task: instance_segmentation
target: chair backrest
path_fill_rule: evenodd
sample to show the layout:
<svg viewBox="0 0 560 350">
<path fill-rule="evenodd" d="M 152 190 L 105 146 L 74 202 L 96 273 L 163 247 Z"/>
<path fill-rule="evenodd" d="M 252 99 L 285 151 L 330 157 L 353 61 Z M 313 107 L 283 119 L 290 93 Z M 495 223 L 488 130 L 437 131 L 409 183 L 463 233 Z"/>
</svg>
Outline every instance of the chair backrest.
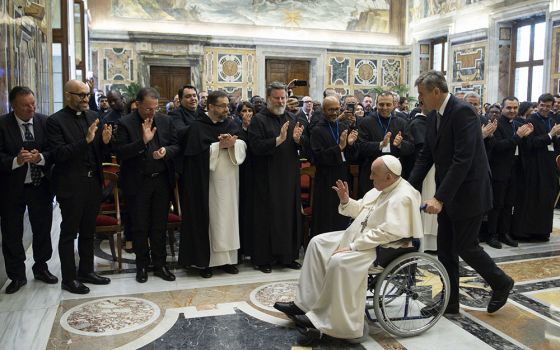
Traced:
<svg viewBox="0 0 560 350">
<path fill-rule="evenodd" d="M 311 208 L 313 204 L 313 193 L 314 179 L 316 170 L 315 166 L 309 166 L 300 169 L 300 182 L 302 182 L 301 179 L 303 178 L 307 178 L 309 183 L 310 203 Z"/>
<path fill-rule="evenodd" d="M 118 176 L 116 173 L 109 171 L 103 171 L 104 175 L 105 181 L 108 181 L 109 185 L 112 186 L 112 191 L 115 207 L 116 218 L 119 225 L 121 224 L 120 207 L 120 201 L 118 185 Z"/>
</svg>

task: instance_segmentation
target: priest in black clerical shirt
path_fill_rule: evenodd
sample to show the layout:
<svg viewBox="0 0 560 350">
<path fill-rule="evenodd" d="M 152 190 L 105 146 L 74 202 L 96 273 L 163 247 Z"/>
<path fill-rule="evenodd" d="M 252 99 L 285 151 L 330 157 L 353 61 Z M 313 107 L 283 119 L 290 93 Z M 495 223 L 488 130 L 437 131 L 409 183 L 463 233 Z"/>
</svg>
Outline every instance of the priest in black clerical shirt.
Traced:
<svg viewBox="0 0 560 350">
<path fill-rule="evenodd" d="M 558 179 L 555 158 L 560 146 L 560 124 L 556 124 L 549 113 L 555 100 L 551 94 L 543 94 L 538 98 L 537 112 L 527 117 L 527 123 L 533 124 L 533 132 L 521 146 L 520 150 L 523 167 L 523 176 L 525 184 L 520 190 L 514 208 L 512 231 L 514 238 L 523 241 L 532 241 L 543 242 L 549 240 L 552 229 L 554 204 L 558 191 Z"/>
<path fill-rule="evenodd" d="M 316 171 L 314 181 L 312 215 L 311 236 L 327 232 L 343 230 L 349 226 L 349 218 L 338 213 L 339 199 L 337 194 L 332 188 L 337 180 L 348 181 L 349 177 L 348 161 L 356 156 L 357 150 L 353 145 L 358 136 L 357 130 L 350 130 L 346 122 L 338 120 L 340 104 L 337 98 L 333 96 L 328 96 L 323 100 L 322 116 L 313 129 L 311 135 L 311 147 Z"/>
<path fill-rule="evenodd" d="M 111 279 L 97 275 L 94 271 L 93 242 L 97 216 L 101 201 L 101 186 L 103 182 L 102 162 L 103 156 L 111 139 L 112 129 L 110 125 L 100 123 L 96 113 L 88 111 L 88 101 L 90 94 L 89 86 L 79 80 L 69 80 L 64 87 L 64 99 L 65 107 L 47 119 L 47 131 L 49 146 L 54 158 L 54 165 L 52 179 L 54 190 L 59 203 L 62 217 L 59 246 L 62 276 L 62 288 L 72 293 L 85 294 L 90 290 L 82 283 L 109 284 Z M 74 257 L 74 240 L 78 235 L 79 266 L 77 272 Z"/>
<path fill-rule="evenodd" d="M 298 152 L 303 129 L 293 116 L 285 111 L 287 95 L 286 85 L 278 82 L 272 82 L 267 88 L 267 104 L 265 108 L 254 116 L 248 128 L 249 136 L 249 147 L 253 153 L 254 159 L 255 178 L 260 180 L 255 182 L 255 195 L 259 200 L 254 204 L 255 226 L 254 253 L 251 260 L 262 272 L 270 273 L 273 261 L 289 268 L 298 269 L 302 267 L 297 261 L 302 240 L 299 165 L 299 159 Z"/>
<path fill-rule="evenodd" d="M 396 116 L 392 113 L 394 109 L 394 100 L 391 92 L 383 92 L 377 96 L 377 111 L 367 118 L 362 121 L 359 126 L 359 137 L 358 141 L 359 155 L 362 160 L 360 168 L 359 181 L 360 187 L 359 192 L 361 197 L 372 188 L 372 183 L 370 179 L 370 171 L 372 162 L 378 157 L 385 154 L 390 154 L 398 158 L 402 156 L 411 155 L 414 151 L 414 144 L 409 140 L 407 121 L 402 118 Z"/>
</svg>

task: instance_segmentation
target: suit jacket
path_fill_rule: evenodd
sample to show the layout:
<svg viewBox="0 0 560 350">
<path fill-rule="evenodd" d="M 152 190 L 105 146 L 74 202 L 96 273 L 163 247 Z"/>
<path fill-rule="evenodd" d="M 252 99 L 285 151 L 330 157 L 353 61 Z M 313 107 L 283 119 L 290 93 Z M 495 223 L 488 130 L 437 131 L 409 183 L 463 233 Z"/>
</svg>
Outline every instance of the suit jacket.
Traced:
<svg viewBox="0 0 560 350">
<path fill-rule="evenodd" d="M 515 158 L 515 151 L 517 147 L 519 154 L 521 151 L 521 144 L 525 141 L 514 132 L 522 125 L 516 120 L 510 122 L 505 116 L 500 116 L 498 120 L 498 125 L 493 137 L 495 140 L 494 145 L 491 152 L 491 156 L 489 160 L 492 173 L 492 179 L 495 181 L 507 181 L 511 176 L 513 169 Z"/>
<path fill-rule="evenodd" d="M 120 183 L 124 193 L 128 196 L 132 196 L 136 194 L 139 187 L 142 183 L 144 175 L 144 160 L 149 156 L 146 144 L 144 144 L 142 130 L 139 122 L 140 114 L 136 111 L 121 118 L 116 134 L 115 149 L 118 158 L 121 163 L 120 172 Z M 167 116 L 157 113 L 154 117 L 154 125 L 157 129 L 156 133 L 154 137 L 158 140 L 160 146 L 166 148 L 166 155 L 163 160 L 165 164 L 171 191 L 175 184 L 175 172 L 173 158 L 180 154 L 180 148 L 177 142 L 177 138 L 176 131 L 170 118 Z"/>
<path fill-rule="evenodd" d="M 483 142 L 479 118 L 470 106 L 451 95 L 441 120 L 439 130 L 436 130 L 437 111 L 433 111 L 428 115 L 425 142 L 409 178 L 409 182 L 417 189 L 421 187 L 424 178 L 431 166 L 435 163 L 436 192 L 434 197 L 442 202 L 447 213 L 452 220 L 468 219 L 487 212 L 492 206 L 492 192 L 490 176 L 490 170 Z"/>
<path fill-rule="evenodd" d="M 76 122 L 76 118 L 86 118 L 87 124 L 91 125 L 98 117 L 97 113 L 89 111 L 82 112 L 85 116 L 77 116 L 75 111 L 67 107 L 65 107 L 49 117 L 46 124 L 47 128 L 48 146 L 51 151 L 54 162 L 54 166 L 52 174 L 53 189 L 58 198 L 66 198 L 70 197 L 74 194 L 77 187 L 81 186 L 82 180 L 88 170 L 95 170 L 97 173 L 96 177 L 101 187 L 103 180 L 102 160 L 109 147 L 102 142 L 102 136 L 103 124 L 100 122 L 95 136 L 91 144 L 95 155 L 95 169 L 87 169 L 83 160 L 84 154 L 88 152 L 90 145 L 86 142 L 86 138 L 83 130 Z"/>
<path fill-rule="evenodd" d="M 10 197 L 19 196 L 23 193 L 23 188 L 28 168 L 26 164 L 17 168 L 12 170 L 13 160 L 21 150 L 24 141 L 22 137 L 21 130 L 13 112 L 0 117 L 0 192 L 5 196 Z M 42 154 L 45 161 L 44 165 L 40 167 L 45 177 L 50 178 L 50 170 L 52 166 L 52 156 L 48 149 L 46 130 L 47 116 L 40 114 L 36 114 L 33 118 L 33 133 L 37 150 Z"/>
</svg>

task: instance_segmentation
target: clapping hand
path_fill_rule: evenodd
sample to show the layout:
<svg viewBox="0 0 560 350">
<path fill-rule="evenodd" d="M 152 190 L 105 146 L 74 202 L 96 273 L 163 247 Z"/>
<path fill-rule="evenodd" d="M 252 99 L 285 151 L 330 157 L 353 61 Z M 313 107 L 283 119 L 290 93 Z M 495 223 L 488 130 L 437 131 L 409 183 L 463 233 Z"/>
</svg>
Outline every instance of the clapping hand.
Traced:
<svg viewBox="0 0 560 350">
<path fill-rule="evenodd" d="M 300 139 L 304 129 L 304 126 L 297 122 L 294 128 L 293 132 L 293 136 L 294 142 L 296 142 L 298 144 L 300 143 Z"/>
<path fill-rule="evenodd" d="M 153 122 L 153 118 L 147 118 L 143 120 L 142 126 L 143 140 L 145 144 L 149 143 L 153 138 L 156 132 L 157 128 L 158 127 L 152 127 Z"/>
<path fill-rule="evenodd" d="M 401 133 L 401 131 L 399 131 L 395 138 L 393 142 L 393 146 L 400 148 L 401 142 L 402 144 L 403 137 Z"/>
<path fill-rule="evenodd" d="M 22 165 L 22 164 L 31 162 L 32 158 L 32 153 L 27 150 L 26 150 L 23 148 L 22 147 L 16 158 L 16 161 L 18 165 Z"/>
<path fill-rule="evenodd" d="M 99 121 L 99 119 L 97 119 L 89 126 L 86 137 L 86 141 L 88 144 L 92 142 L 94 140 L 96 132 L 97 132 Z"/>
<path fill-rule="evenodd" d="M 493 120 L 495 121 L 488 122 L 486 125 L 482 126 L 482 134 L 483 138 L 486 138 L 492 136 L 497 128 L 497 120 Z"/>
<path fill-rule="evenodd" d="M 104 144 L 108 144 L 110 142 L 112 135 L 112 130 L 113 132 L 112 125 L 110 124 L 104 124 L 102 135 L 103 142 Z"/>
<path fill-rule="evenodd" d="M 384 137 L 383 141 L 381 142 L 380 149 L 384 148 L 385 147 L 389 144 L 392 134 L 391 132 L 387 132 Z"/>
<path fill-rule="evenodd" d="M 161 147 L 161 148 L 153 152 L 152 157 L 153 155 L 153 159 L 157 160 L 162 159 L 164 158 L 166 154 L 166 150 L 165 147 Z"/>
<path fill-rule="evenodd" d="M 552 128 L 550 132 L 550 135 L 553 136 L 558 136 L 560 133 L 560 124 L 555 124 Z"/>
<path fill-rule="evenodd" d="M 237 136 L 233 136 L 229 134 L 222 134 L 218 136 L 219 142 L 219 148 L 230 148 L 234 146 L 237 139 Z"/>
<path fill-rule="evenodd" d="M 348 136 L 348 137 L 347 141 L 348 145 L 352 146 L 357 139 L 358 137 L 358 131 L 356 130 L 352 130 Z"/>
<path fill-rule="evenodd" d="M 289 126 L 289 122 L 287 120 L 282 126 L 279 134 L 276 138 L 276 146 L 280 145 L 282 143 L 286 140 L 287 136 L 287 131 Z"/>
<path fill-rule="evenodd" d="M 340 134 L 339 141 L 339 147 L 342 152 L 345 148 L 347 143 L 348 131 L 347 129 Z"/>
<path fill-rule="evenodd" d="M 342 205 L 347 204 L 349 201 L 349 190 L 348 183 L 339 179 L 339 180 L 336 181 L 336 186 L 332 186 L 332 188 L 337 194 Z"/>
</svg>

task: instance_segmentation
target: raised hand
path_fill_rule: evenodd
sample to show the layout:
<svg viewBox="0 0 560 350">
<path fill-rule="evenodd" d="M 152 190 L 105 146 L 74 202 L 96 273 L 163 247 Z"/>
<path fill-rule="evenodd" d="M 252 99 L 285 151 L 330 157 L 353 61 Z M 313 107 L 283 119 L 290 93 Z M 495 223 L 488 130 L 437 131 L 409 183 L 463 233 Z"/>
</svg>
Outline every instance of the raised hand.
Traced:
<svg viewBox="0 0 560 350">
<path fill-rule="evenodd" d="M 287 137 L 287 131 L 289 126 L 289 122 L 287 120 L 282 126 L 279 134 L 276 138 L 276 143 L 277 147 L 279 145 L 285 141 Z"/>
<path fill-rule="evenodd" d="M 293 136 L 294 142 L 296 142 L 298 144 L 300 143 L 300 139 L 303 132 L 304 128 L 299 122 L 297 122 L 294 128 L 293 132 Z"/>
<path fill-rule="evenodd" d="M 352 130 L 348 136 L 348 137 L 347 141 L 348 145 L 352 146 L 357 139 L 358 137 L 358 131 L 356 130 Z"/>
<path fill-rule="evenodd" d="M 335 190 L 339 198 L 341 204 L 345 204 L 349 202 L 349 190 L 348 183 L 339 179 L 339 180 L 336 181 L 336 186 L 332 186 L 332 189 Z"/>
<path fill-rule="evenodd" d="M 551 136 L 558 136 L 560 133 L 560 124 L 555 124 L 552 128 L 550 132 Z"/>
<path fill-rule="evenodd" d="M 97 132 L 99 121 L 99 119 L 97 119 L 89 126 L 88 131 L 86 137 L 86 141 L 88 144 L 92 142 L 94 140 L 96 132 Z"/>
<path fill-rule="evenodd" d="M 237 139 L 237 136 L 233 136 L 229 134 L 222 134 L 218 137 L 219 141 L 219 148 L 230 148 L 234 146 Z"/>
<path fill-rule="evenodd" d="M 153 118 L 145 118 L 142 124 L 143 140 L 145 144 L 149 143 L 153 138 L 155 135 L 157 128 L 158 127 L 152 127 L 153 122 Z"/>
<path fill-rule="evenodd" d="M 346 129 L 340 134 L 339 141 L 339 147 L 342 152 L 345 148 L 347 144 L 348 130 Z"/>
<path fill-rule="evenodd" d="M 401 131 L 399 131 L 395 138 L 393 142 L 393 146 L 400 148 L 401 142 L 402 144 L 403 137 L 401 133 Z"/>
</svg>

